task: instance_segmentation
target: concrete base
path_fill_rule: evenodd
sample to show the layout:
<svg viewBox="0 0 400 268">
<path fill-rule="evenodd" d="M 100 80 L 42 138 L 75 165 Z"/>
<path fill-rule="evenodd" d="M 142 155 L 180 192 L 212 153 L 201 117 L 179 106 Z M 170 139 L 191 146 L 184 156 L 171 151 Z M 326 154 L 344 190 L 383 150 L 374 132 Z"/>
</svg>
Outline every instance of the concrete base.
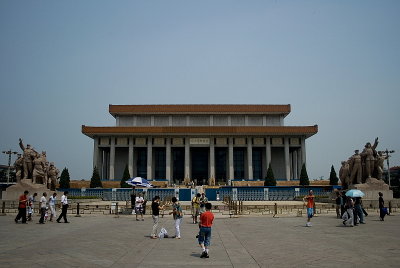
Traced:
<svg viewBox="0 0 400 268">
<path fill-rule="evenodd" d="M 378 200 L 379 196 L 379 192 L 382 192 L 384 200 L 393 200 L 393 191 L 389 189 L 389 187 L 383 180 L 379 180 L 375 178 L 368 178 L 364 184 L 356 184 L 349 186 L 349 189 L 356 189 L 360 190 L 365 193 L 363 200 Z"/>
<path fill-rule="evenodd" d="M 29 191 L 29 195 L 31 195 L 36 192 L 37 193 L 39 198 L 42 196 L 43 192 L 46 192 L 48 197 L 54 192 L 49 190 L 46 185 L 40 184 L 33 184 L 31 180 L 29 179 L 22 179 L 20 182 L 15 185 L 8 187 L 5 192 L 3 192 L 2 200 L 18 200 L 19 196 L 26 190 Z"/>
</svg>

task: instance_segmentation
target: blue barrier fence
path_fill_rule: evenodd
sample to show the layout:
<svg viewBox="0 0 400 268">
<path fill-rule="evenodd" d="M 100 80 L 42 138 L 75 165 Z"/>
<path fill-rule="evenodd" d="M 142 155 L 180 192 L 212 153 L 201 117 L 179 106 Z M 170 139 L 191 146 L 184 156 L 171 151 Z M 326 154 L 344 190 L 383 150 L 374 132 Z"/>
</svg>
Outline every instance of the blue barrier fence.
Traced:
<svg viewBox="0 0 400 268">
<path fill-rule="evenodd" d="M 296 186 L 254 187 L 236 187 L 224 186 L 226 187 L 214 188 L 205 188 L 205 193 L 210 201 L 223 200 L 227 197 L 229 197 L 233 200 L 244 201 L 282 201 L 293 200 L 297 197 L 302 197 L 308 194 L 309 190 L 313 190 L 315 196 L 328 196 L 333 190 L 339 188 L 336 186 L 328 186 L 324 187 L 312 186 L 300 187 Z M 104 200 L 127 201 L 131 200 L 132 189 L 126 188 L 100 189 L 84 188 L 82 189 L 58 189 L 58 191 L 69 191 L 69 196 L 78 197 L 96 197 Z M 196 189 L 182 188 L 147 188 L 143 189 L 136 189 L 135 193 L 143 192 L 147 200 L 151 200 L 155 196 L 160 196 L 161 200 L 174 196 L 179 198 L 180 201 L 191 201 L 197 192 Z"/>
</svg>

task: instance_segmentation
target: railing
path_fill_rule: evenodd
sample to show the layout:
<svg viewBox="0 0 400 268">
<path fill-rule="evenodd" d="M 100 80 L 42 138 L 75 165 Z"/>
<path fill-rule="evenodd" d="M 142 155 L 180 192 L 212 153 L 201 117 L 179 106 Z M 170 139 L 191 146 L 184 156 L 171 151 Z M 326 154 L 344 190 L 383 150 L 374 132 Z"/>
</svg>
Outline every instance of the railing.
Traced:
<svg viewBox="0 0 400 268">
<path fill-rule="evenodd" d="M 231 187 L 205 188 L 206 195 L 210 201 L 221 201 L 228 197 L 235 201 L 287 201 L 306 196 L 311 188 L 314 192 L 314 195 L 318 197 L 327 197 L 332 193 L 333 187 L 298 187 L 288 186 L 266 187 L 260 186 L 258 187 Z M 68 191 L 70 197 L 93 197 L 108 201 L 130 201 L 131 199 L 132 189 L 125 188 L 101 189 L 84 188 L 80 189 L 58 189 L 59 192 Z M 196 189 L 178 188 L 140 188 L 135 190 L 136 193 L 143 192 L 147 200 L 151 200 L 155 196 L 160 196 L 161 200 L 162 200 L 168 197 L 176 196 L 181 201 L 191 201 L 191 200 L 197 192 Z"/>
</svg>

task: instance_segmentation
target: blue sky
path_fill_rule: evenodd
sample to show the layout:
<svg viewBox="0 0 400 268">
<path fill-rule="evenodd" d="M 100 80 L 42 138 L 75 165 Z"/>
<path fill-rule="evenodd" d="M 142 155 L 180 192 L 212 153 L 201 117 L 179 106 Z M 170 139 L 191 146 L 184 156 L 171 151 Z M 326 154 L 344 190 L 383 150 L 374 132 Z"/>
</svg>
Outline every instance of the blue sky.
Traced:
<svg viewBox="0 0 400 268">
<path fill-rule="evenodd" d="M 341 160 L 347 159 L 355 149 L 362 149 L 365 143 L 380 137 L 379 149 L 397 150 L 391 159 L 391 165 L 400 165 L 399 119 L 400 73 L 400 1 L 59 1 L 2 1 L 0 3 L 0 149 L 19 150 L 18 137 L 40 150 L 47 150 L 48 159 L 61 168 L 68 167 L 72 179 L 91 179 L 93 142 L 81 133 L 81 125 L 108 126 L 116 123 L 108 112 L 108 104 L 292 104 L 292 112 L 285 120 L 286 125 L 319 125 L 319 133 L 307 140 L 307 162 L 309 176 L 314 179 L 322 177 L 328 178 L 332 163 L 339 170 Z M 8 159 L 2 153 L 0 163 L 5 165 Z"/>
</svg>

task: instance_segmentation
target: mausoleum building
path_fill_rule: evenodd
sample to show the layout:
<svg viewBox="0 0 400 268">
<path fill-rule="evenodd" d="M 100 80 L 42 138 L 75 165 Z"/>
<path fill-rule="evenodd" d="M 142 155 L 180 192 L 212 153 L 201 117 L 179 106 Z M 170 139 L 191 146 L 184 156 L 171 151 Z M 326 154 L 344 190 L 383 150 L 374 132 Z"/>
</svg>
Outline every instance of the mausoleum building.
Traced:
<svg viewBox="0 0 400 268">
<path fill-rule="evenodd" d="M 93 166 L 98 168 L 102 179 L 121 179 L 126 165 L 132 178 L 137 176 L 153 180 L 166 180 L 171 184 L 181 184 L 185 178 L 193 180 L 198 184 L 207 184 L 208 179 L 214 178 L 216 182 L 224 184 L 231 180 L 264 180 L 269 163 L 277 179 L 293 180 L 299 178 L 301 167 L 306 161 L 306 139 L 318 132 L 318 126 L 284 126 L 284 120 L 291 110 L 291 105 L 216 105 L 109 105 L 109 112 L 116 120 L 115 126 L 98 127 L 82 125 L 82 133 L 94 140 Z"/>
</svg>

